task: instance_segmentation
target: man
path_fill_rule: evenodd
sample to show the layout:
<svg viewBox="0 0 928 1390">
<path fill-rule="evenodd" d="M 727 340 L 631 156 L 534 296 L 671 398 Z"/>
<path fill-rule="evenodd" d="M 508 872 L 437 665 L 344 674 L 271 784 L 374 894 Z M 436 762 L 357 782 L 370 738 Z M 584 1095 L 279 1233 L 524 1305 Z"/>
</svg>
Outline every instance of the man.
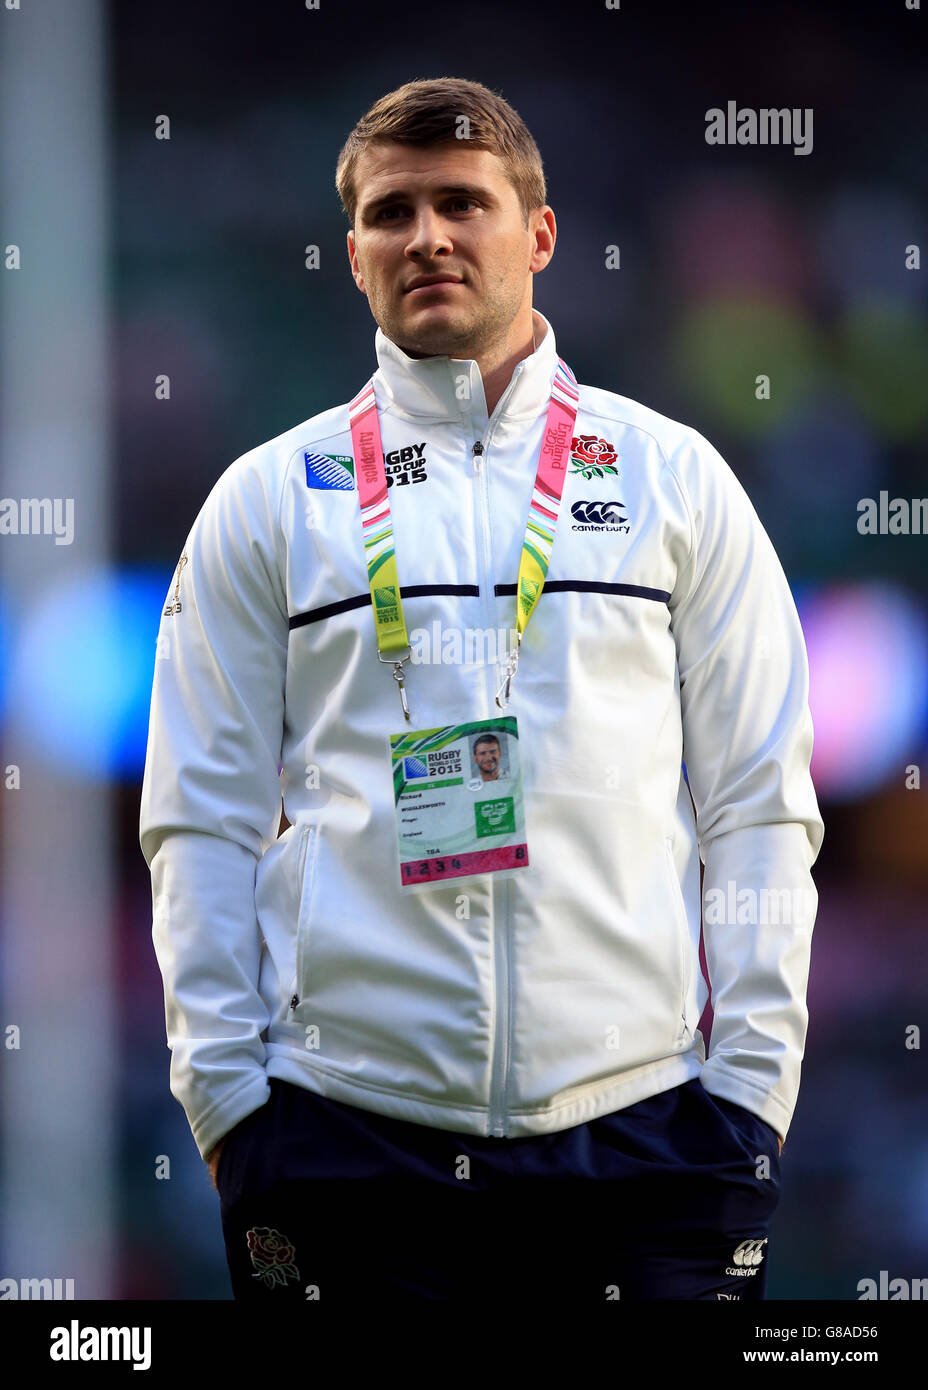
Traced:
<svg viewBox="0 0 928 1390">
<path fill-rule="evenodd" d="M 805 647 L 790 590 L 769 540 L 734 474 L 702 435 L 606 389 L 580 385 L 555 348 L 553 326 L 532 307 L 532 279 L 552 258 L 557 230 L 536 145 L 512 107 L 476 82 L 446 79 L 410 83 L 377 101 L 346 141 L 337 170 L 352 273 L 377 322 L 375 377 L 353 397 L 242 456 L 217 481 L 189 534 L 161 625 L 139 838 L 152 873 L 155 945 L 164 980 L 172 1085 L 218 1188 L 235 1297 L 314 1297 L 511 1298 L 543 1267 L 562 1298 L 763 1298 L 769 1219 L 779 1196 L 779 1152 L 796 1103 L 807 1022 L 805 998 L 816 897 L 810 873 L 824 834 L 809 770 L 812 740 Z M 470 734 L 507 728 L 521 778 L 475 827 L 472 797 L 456 851 L 444 849 Z M 406 665 L 412 636 L 437 624 L 443 634 L 513 632 L 504 658 Z M 699 965 L 701 859 L 705 874 L 705 945 L 715 1006 L 710 1055 L 697 1026 L 708 995 Z M 397 822 L 402 791 L 424 824 L 420 863 L 403 862 Z M 281 789 L 289 827 L 278 837 Z"/>
<path fill-rule="evenodd" d="M 500 765 L 501 750 L 498 738 L 492 735 L 483 735 L 475 741 L 473 749 L 474 759 L 480 772 L 480 777 L 483 782 L 497 779 L 501 776 Z"/>
</svg>

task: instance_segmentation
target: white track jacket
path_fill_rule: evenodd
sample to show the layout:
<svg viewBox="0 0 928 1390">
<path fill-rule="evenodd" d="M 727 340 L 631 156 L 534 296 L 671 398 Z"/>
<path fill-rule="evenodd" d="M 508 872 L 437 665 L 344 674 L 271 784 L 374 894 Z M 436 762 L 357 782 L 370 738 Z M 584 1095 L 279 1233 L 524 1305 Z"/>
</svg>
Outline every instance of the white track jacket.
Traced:
<svg viewBox="0 0 928 1390">
<path fill-rule="evenodd" d="M 610 391 L 584 385 L 547 581 L 525 636 L 507 714 L 518 717 L 530 866 L 503 882 L 488 874 L 410 895 L 399 888 L 388 736 L 406 727 L 391 666 L 378 661 L 345 401 L 244 454 L 219 477 L 190 530 L 160 621 L 141 805 L 140 845 L 153 879 L 153 941 L 164 983 L 172 1094 L 182 1103 L 201 1155 L 269 1096 L 268 1077 L 279 1077 L 341 1102 L 422 1125 L 508 1138 L 561 1131 L 700 1076 L 708 1091 L 747 1107 L 785 1137 L 797 1098 L 807 1025 L 806 991 L 817 897 L 810 873 L 824 834 L 809 768 L 813 736 L 805 645 L 790 589 L 771 543 L 736 476 L 700 433 Z M 414 659 L 405 666 L 413 730 L 494 716 L 505 648 L 490 639 L 513 629 L 519 559 L 556 358 L 554 329 L 536 310 L 537 349 L 520 363 L 490 419 L 476 360 L 410 357 L 377 330 L 375 391 L 388 470 L 398 572 Z M 702 925 L 714 1010 L 710 1055 L 697 1027 L 708 993 L 697 956 Z M 282 803 L 290 826 L 278 839 Z"/>
</svg>

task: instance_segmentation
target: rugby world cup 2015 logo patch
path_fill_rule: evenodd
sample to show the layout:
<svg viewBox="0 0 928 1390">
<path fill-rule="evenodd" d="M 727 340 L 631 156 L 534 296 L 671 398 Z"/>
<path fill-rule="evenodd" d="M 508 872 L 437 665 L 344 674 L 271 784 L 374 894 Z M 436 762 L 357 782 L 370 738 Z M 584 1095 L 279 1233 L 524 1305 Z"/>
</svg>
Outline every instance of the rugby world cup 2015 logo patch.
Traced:
<svg viewBox="0 0 928 1390">
<path fill-rule="evenodd" d="M 375 607 L 378 621 L 384 623 L 395 623 L 399 621 L 399 613 L 397 601 L 397 592 L 395 586 L 374 587 L 373 594 Z"/>
<path fill-rule="evenodd" d="M 318 490 L 355 490 L 354 462 L 352 457 L 338 454 L 329 455 L 306 451 L 304 455 L 307 487 Z"/>
</svg>

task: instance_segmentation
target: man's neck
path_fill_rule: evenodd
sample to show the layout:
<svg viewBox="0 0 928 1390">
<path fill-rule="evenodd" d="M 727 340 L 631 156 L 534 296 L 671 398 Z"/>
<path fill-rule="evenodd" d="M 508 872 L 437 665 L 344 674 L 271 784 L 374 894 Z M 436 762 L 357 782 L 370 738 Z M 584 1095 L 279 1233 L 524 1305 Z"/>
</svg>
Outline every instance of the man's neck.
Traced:
<svg viewBox="0 0 928 1390">
<path fill-rule="evenodd" d="M 527 331 L 524 326 L 513 330 L 504 343 L 475 358 L 482 377 L 488 417 L 492 414 L 509 384 L 518 363 L 533 353 L 547 330 L 539 323 L 536 329 L 534 310 L 530 309 Z M 403 349 L 411 356 L 420 359 L 439 354 L 427 354 Z M 465 353 L 458 353 L 458 358 L 463 359 Z"/>
<path fill-rule="evenodd" d="M 513 374 L 518 363 L 533 353 L 537 346 L 534 322 L 530 319 L 528 337 L 521 337 L 514 348 L 511 344 L 507 344 L 496 353 L 492 352 L 477 360 L 483 384 L 488 417 L 492 415 L 499 401 L 512 380 Z"/>
</svg>

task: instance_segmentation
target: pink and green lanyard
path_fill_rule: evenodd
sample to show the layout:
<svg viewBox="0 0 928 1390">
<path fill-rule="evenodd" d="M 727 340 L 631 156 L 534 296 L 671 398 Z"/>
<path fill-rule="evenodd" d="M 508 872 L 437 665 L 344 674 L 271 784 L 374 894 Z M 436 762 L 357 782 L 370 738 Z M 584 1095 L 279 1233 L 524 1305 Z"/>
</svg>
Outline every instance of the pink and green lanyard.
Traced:
<svg viewBox="0 0 928 1390">
<path fill-rule="evenodd" d="M 349 416 L 369 584 L 376 627 L 379 660 L 392 661 L 406 720 L 411 719 L 406 699 L 403 663 L 411 654 L 398 577 L 390 503 L 373 377 L 349 404 Z M 499 708 L 507 706 L 522 637 L 543 589 L 556 530 L 566 470 L 576 419 L 579 397 L 577 381 L 567 364 L 558 356 L 522 548 L 517 585 L 516 647 L 508 659 L 506 673 L 495 698 Z"/>
</svg>

